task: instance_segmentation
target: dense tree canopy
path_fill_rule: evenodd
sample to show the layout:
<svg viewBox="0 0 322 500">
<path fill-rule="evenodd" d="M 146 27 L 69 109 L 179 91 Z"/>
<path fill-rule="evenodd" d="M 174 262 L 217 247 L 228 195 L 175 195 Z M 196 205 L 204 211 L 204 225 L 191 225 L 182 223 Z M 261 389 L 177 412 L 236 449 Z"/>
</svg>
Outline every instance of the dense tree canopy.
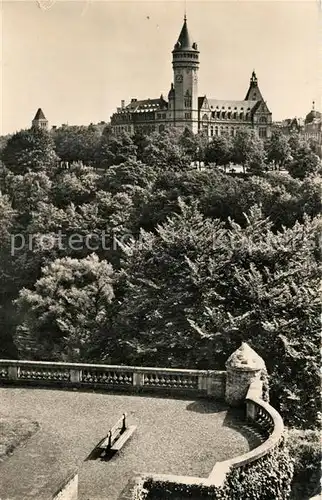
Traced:
<svg viewBox="0 0 322 500">
<path fill-rule="evenodd" d="M 71 162 L 81 161 L 87 164 L 93 164 L 95 160 L 96 151 L 100 142 L 101 133 L 93 124 L 87 127 L 83 126 L 72 126 L 64 125 L 54 130 L 53 137 L 57 154 L 62 161 Z"/>
<path fill-rule="evenodd" d="M 269 162 L 273 162 L 279 168 L 283 167 L 286 162 L 290 160 L 291 152 L 291 148 L 288 139 L 285 134 L 278 130 L 272 132 L 271 137 L 266 141 L 265 147 L 267 154 L 267 158 Z"/>
<path fill-rule="evenodd" d="M 317 319 L 319 306 L 316 295 L 319 254 L 318 246 L 321 178 L 320 163 L 307 143 L 299 136 L 288 138 L 276 132 L 265 144 L 250 130 L 241 130 L 235 137 L 219 136 L 208 143 L 203 136 L 169 129 L 161 133 L 114 136 L 109 128 L 63 126 L 51 133 L 34 129 L 19 132 L 8 139 L 2 153 L 0 209 L 0 356 L 82 361 L 209 368 L 222 368 L 229 354 L 245 339 L 265 358 L 271 377 L 271 396 L 287 422 L 304 427 L 314 426 L 319 417 L 318 372 L 319 357 Z M 246 173 L 229 175 L 215 167 L 232 161 L 243 165 Z M 205 169 L 193 167 L 195 161 L 205 161 Z M 281 171 L 266 171 L 272 161 Z"/>
<path fill-rule="evenodd" d="M 54 149 L 55 146 L 52 137 L 48 131 L 38 128 L 32 128 L 29 130 L 23 130 L 14 134 L 7 142 L 1 154 L 1 158 L 5 166 L 15 174 L 24 174 L 30 171 L 48 170 L 53 167 L 58 159 Z"/>
<path fill-rule="evenodd" d="M 107 310 L 114 297 L 113 286 L 113 268 L 105 261 L 99 261 L 97 255 L 93 254 L 84 259 L 75 259 L 65 258 L 56 260 L 42 270 L 42 277 L 35 283 L 34 290 L 23 289 L 17 302 L 19 311 L 25 312 L 23 321 L 17 330 L 17 342 L 26 358 L 48 356 L 52 359 L 86 360 L 89 356 L 93 345 L 99 336 L 107 314 Z"/>
</svg>

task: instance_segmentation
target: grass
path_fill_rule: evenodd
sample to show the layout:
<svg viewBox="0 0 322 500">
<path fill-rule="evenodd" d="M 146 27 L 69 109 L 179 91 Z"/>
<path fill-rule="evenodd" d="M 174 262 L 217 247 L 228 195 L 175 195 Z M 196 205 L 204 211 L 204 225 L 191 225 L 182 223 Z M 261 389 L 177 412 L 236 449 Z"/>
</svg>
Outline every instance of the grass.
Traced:
<svg viewBox="0 0 322 500">
<path fill-rule="evenodd" d="M 67 469 L 76 465 L 79 469 L 79 500 L 116 500 L 130 479 L 138 473 L 161 473 L 207 477 L 216 461 L 228 459 L 245 452 L 258 444 L 246 429 L 240 415 L 223 404 L 204 400 L 181 399 L 121 394 L 28 388 L 0 388 L 0 396 L 4 410 L 17 418 L 24 417 L 38 421 L 41 427 L 37 434 L 0 466 L 0 498 L 4 492 L 7 498 L 40 498 L 39 491 L 50 481 L 63 479 Z M 136 425 L 137 429 L 124 448 L 109 461 L 87 459 L 95 447 L 107 434 L 109 428 L 119 419 L 123 412 L 128 412 L 128 425 Z M 17 471 L 21 471 L 19 484 L 16 481 Z M 34 487 L 34 497 L 27 493 Z"/>
<path fill-rule="evenodd" d="M 38 430 L 39 426 L 36 421 L 31 421 L 25 418 L 20 418 L 0 417 L 0 461 L 2 461 L 10 455 L 12 454 L 16 447 L 17 447 L 26 441 Z"/>
</svg>

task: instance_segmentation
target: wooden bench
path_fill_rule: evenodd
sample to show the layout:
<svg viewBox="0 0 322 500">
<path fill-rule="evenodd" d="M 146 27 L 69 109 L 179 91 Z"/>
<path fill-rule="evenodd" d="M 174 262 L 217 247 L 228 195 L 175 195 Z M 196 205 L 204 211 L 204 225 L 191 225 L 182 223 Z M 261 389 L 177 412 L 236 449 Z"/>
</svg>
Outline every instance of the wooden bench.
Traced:
<svg viewBox="0 0 322 500">
<path fill-rule="evenodd" d="M 110 451 L 116 451 L 120 450 L 136 429 L 136 426 L 132 426 L 126 427 L 126 418 L 127 416 L 125 412 L 120 419 L 116 423 L 109 431 L 106 438 L 100 442 L 97 448 L 103 450 L 102 455 L 106 454 Z"/>
</svg>

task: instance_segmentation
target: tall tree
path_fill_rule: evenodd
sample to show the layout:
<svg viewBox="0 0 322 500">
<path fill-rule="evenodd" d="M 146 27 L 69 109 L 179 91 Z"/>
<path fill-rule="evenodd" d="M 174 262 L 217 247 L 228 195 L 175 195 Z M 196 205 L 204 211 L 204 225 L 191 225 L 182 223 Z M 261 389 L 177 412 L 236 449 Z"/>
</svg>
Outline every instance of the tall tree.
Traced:
<svg viewBox="0 0 322 500">
<path fill-rule="evenodd" d="M 137 147 L 130 136 L 127 133 L 123 132 L 121 134 L 116 136 L 110 133 L 103 134 L 100 140 L 95 157 L 96 164 L 103 168 L 109 167 L 113 165 L 118 165 L 127 161 L 135 161 L 137 156 Z"/>
<path fill-rule="evenodd" d="M 267 155 L 267 160 L 274 163 L 278 168 L 282 168 L 290 158 L 291 152 L 291 148 L 289 144 L 288 139 L 280 130 L 274 130 L 270 138 L 266 141 L 265 147 Z"/>
<path fill-rule="evenodd" d="M 60 158 L 63 161 L 72 163 L 80 161 L 89 166 L 95 162 L 96 154 L 100 143 L 101 133 L 99 129 L 93 125 L 87 126 L 72 126 L 64 125 L 54 130 L 53 137 L 57 154 Z"/>
<path fill-rule="evenodd" d="M 128 256 L 125 266 L 128 285 L 119 315 L 120 340 L 132 363 L 165 363 L 175 366 L 223 368 L 228 355 L 244 341 L 248 342 L 263 356 L 272 375 L 271 383 L 274 402 L 281 410 L 287 422 L 312 426 L 317 422 L 319 409 L 319 346 L 319 300 L 316 292 L 319 279 L 318 261 L 319 257 L 318 238 L 320 221 L 305 219 L 304 223 L 273 233 L 271 222 L 263 218 L 258 208 L 251 209 L 243 228 L 231 220 L 230 228 L 225 228 L 221 222 L 204 219 L 195 208 L 182 205 L 182 214 L 173 216 L 164 224 L 158 227 L 156 234 L 142 233 L 140 241 L 125 248 Z"/>
<path fill-rule="evenodd" d="M 114 297 L 113 286 L 113 268 L 105 261 L 101 261 L 93 254 L 84 259 L 72 259 L 68 258 L 58 259 L 43 269 L 41 278 L 37 281 L 33 290 L 23 289 L 18 300 L 18 307 L 23 320 L 17 330 L 17 344 L 22 355 L 26 358 L 35 356 L 39 359 L 50 359 L 59 360 L 63 359 L 84 361 L 90 359 L 92 347 L 100 336 L 104 325 L 108 309 Z"/>
<path fill-rule="evenodd" d="M 260 173 L 263 169 L 265 154 L 263 142 L 254 131 L 244 128 L 237 131 L 237 132 L 233 139 L 233 160 L 235 163 L 240 164 L 249 171 Z"/>
<path fill-rule="evenodd" d="M 178 170 L 191 167 L 190 166 L 191 159 L 184 149 L 183 145 L 179 143 L 180 136 L 176 130 L 168 129 L 161 133 L 153 133 L 147 136 L 145 145 L 140 157 L 139 158 L 142 162 L 151 167 L 157 167 L 161 169 Z"/>
<path fill-rule="evenodd" d="M 217 165 L 224 166 L 228 165 L 233 158 L 233 145 L 231 137 L 227 135 L 221 135 L 219 136 L 214 136 L 211 141 L 208 145 L 205 152 L 205 161 L 208 163 L 216 163 Z"/>
<path fill-rule="evenodd" d="M 23 175 L 30 171 L 48 171 L 55 166 L 58 159 L 54 149 L 54 143 L 50 134 L 48 131 L 33 127 L 28 130 L 23 130 L 16 133 L 10 138 L 2 152 L 1 157 L 3 162 L 8 169 L 15 174 Z"/>
<path fill-rule="evenodd" d="M 287 165 L 287 169 L 291 176 L 296 178 L 303 179 L 309 175 L 316 174 L 320 170 L 321 172 L 322 164 L 321 159 L 313 152 L 307 144 L 306 144 L 295 151 L 293 158 Z"/>
</svg>

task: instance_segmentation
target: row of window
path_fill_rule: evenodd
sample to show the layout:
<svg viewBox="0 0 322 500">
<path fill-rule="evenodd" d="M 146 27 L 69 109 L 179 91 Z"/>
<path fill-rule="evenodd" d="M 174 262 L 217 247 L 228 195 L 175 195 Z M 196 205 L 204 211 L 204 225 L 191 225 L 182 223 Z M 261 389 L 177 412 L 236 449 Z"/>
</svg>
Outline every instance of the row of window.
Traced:
<svg viewBox="0 0 322 500">
<path fill-rule="evenodd" d="M 219 127 L 215 127 L 211 126 L 210 129 L 210 136 L 213 137 L 214 135 L 217 136 L 224 134 L 227 135 L 235 136 L 237 132 L 238 128 L 238 127 L 234 128 L 234 127 L 229 128 L 228 126 L 225 127 L 221 126 Z M 260 127 L 259 130 L 259 135 L 262 139 L 267 137 L 267 128 L 265 127 Z M 203 129 L 207 134 L 208 129 L 208 125 L 203 125 Z"/>
<path fill-rule="evenodd" d="M 179 52 L 181 53 L 174 53 L 173 56 L 174 59 L 181 58 L 187 58 L 194 59 L 198 59 L 198 54 L 193 53 L 189 53 L 181 52 L 183 53 Z"/>
<path fill-rule="evenodd" d="M 223 111 L 218 111 L 216 112 L 212 112 L 212 117 L 216 119 L 224 119 L 245 120 L 249 120 L 251 116 L 249 112 L 245 113 L 241 112 L 240 113 L 228 111 L 229 112 Z"/>
<path fill-rule="evenodd" d="M 122 132 L 122 131 L 126 132 L 131 133 L 132 129 L 132 127 L 128 125 L 118 125 L 113 127 L 115 132 L 117 133 L 118 132 Z"/>
</svg>

